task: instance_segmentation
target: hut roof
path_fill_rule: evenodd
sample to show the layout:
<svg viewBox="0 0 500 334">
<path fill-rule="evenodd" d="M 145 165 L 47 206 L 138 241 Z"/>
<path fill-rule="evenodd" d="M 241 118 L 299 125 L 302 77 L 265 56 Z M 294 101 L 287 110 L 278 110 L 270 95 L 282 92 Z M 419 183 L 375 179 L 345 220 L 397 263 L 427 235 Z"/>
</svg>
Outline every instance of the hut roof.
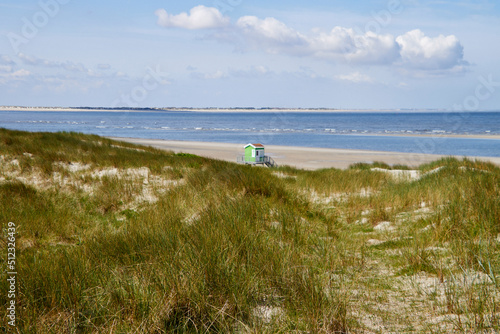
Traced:
<svg viewBox="0 0 500 334">
<path fill-rule="evenodd" d="M 255 148 L 264 148 L 264 146 L 262 144 L 258 143 L 250 143 L 246 145 L 245 148 L 249 146 L 251 146 Z"/>
</svg>

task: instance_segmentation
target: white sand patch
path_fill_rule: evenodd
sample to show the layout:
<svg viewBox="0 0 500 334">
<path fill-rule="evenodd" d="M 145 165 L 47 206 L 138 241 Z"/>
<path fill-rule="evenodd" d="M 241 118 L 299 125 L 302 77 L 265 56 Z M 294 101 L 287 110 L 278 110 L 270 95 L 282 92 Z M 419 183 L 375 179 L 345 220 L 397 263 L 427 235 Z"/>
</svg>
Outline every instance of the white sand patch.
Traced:
<svg viewBox="0 0 500 334">
<path fill-rule="evenodd" d="M 190 226 L 194 224 L 196 221 L 200 219 L 200 214 L 197 212 L 190 215 L 190 216 L 185 218 L 183 221 L 186 225 Z"/>
<path fill-rule="evenodd" d="M 28 185 L 32 186 L 37 189 L 42 189 L 44 190 L 50 188 L 53 184 L 54 183 L 47 179 L 46 178 L 36 174 L 31 174 L 27 176 L 18 176 L 12 179 L 22 182 L 26 185 Z"/>
<path fill-rule="evenodd" d="M 261 320 L 265 323 L 270 323 L 273 319 L 277 318 L 281 318 L 284 314 L 284 313 L 283 309 L 279 307 L 265 306 L 257 306 L 252 311 L 253 315 Z"/>
<path fill-rule="evenodd" d="M 328 204 L 332 202 L 333 201 L 337 201 L 341 200 L 341 199 L 340 195 L 338 198 L 336 195 L 327 196 L 319 194 L 315 191 L 313 190 L 308 193 L 306 193 L 312 202 L 320 204 Z"/>
<path fill-rule="evenodd" d="M 89 164 L 85 164 L 78 162 L 63 163 L 61 162 L 57 163 L 57 162 L 53 164 L 60 167 L 61 167 L 67 170 L 67 171 L 75 173 L 81 171 L 85 171 L 91 168 L 92 166 Z"/>
<path fill-rule="evenodd" d="M 423 218 L 427 218 L 428 217 L 434 213 L 434 209 L 432 207 L 426 206 L 425 207 L 421 207 L 413 211 L 407 212 L 401 212 L 396 215 L 396 222 L 416 221 Z M 435 227 L 435 225 L 431 226 L 433 227 L 427 227 L 422 230 L 423 231 L 427 231 L 427 230 Z"/>
<path fill-rule="evenodd" d="M 485 170 L 469 167 L 462 166 L 458 168 L 460 169 L 458 170 L 465 171 L 470 171 L 486 173 L 491 173 L 491 171 Z"/>
<path fill-rule="evenodd" d="M 354 223 L 354 224 L 361 225 L 367 224 L 369 222 L 368 218 L 364 217 L 360 220 L 356 220 Z"/>
<path fill-rule="evenodd" d="M 8 180 L 18 181 L 30 186 L 32 186 L 37 189 L 44 190 L 55 188 L 61 189 L 67 191 L 67 187 L 81 188 L 83 185 L 82 181 L 72 176 L 64 176 L 58 172 L 54 172 L 49 176 L 43 173 L 39 170 L 32 170 L 28 172 L 22 172 L 19 167 L 19 163 L 16 158 L 9 161 L 14 163 L 9 163 L 9 166 L 14 167 L 9 170 L 3 172 L 5 176 L 1 177 L 3 181 Z M 54 165 L 60 166 L 66 169 L 71 169 L 71 165 L 64 163 L 55 163 Z M 76 164 L 75 169 L 80 169 L 84 165 Z"/>
<path fill-rule="evenodd" d="M 465 286 L 476 285 L 488 284 L 492 284 L 493 280 L 486 274 L 485 273 L 472 270 L 466 270 L 460 275 L 456 275 L 454 279 Z"/>
<path fill-rule="evenodd" d="M 119 174 L 119 170 L 116 168 L 105 168 L 107 169 L 103 169 L 95 171 L 90 175 L 95 178 L 100 178 L 114 176 L 118 176 Z"/>
<path fill-rule="evenodd" d="M 144 149 L 136 148 L 127 147 L 118 145 L 111 145 L 111 147 L 122 149 L 124 149 L 136 151 L 143 152 L 148 152 Z"/>
<path fill-rule="evenodd" d="M 84 192 L 90 195 L 93 195 L 95 188 L 94 186 L 87 184 L 83 184 L 78 188 L 80 189 Z"/>
<path fill-rule="evenodd" d="M 375 167 L 370 170 L 375 171 L 384 172 L 392 176 L 394 180 L 399 181 L 414 181 L 419 180 L 424 177 L 438 172 L 445 167 L 441 166 L 422 174 L 420 170 L 392 170 L 381 168 Z"/>
<path fill-rule="evenodd" d="M 423 174 L 422 177 L 434 174 L 438 172 L 444 168 L 446 167 L 444 166 L 440 166 L 442 167 L 438 167 Z"/>
<path fill-rule="evenodd" d="M 70 175 L 54 171 L 49 177 L 37 170 L 23 173 L 19 167 L 19 160 L 8 157 L 1 156 L 0 160 L 6 160 L 6 163 L 0 165 L 0 167 L 4 167 L 0 178 L 0 182 L 11 180 L 16 180 L 41 190 L 46 190 L 52 188 L 57 188 L 66 192 L 82 191 L 91 195 L 100 186 L 102 177 L 113 177 L 135 181 L 142 182 L 144 186 L 139 189 L 140 191 L 134 201 L 137 203 L 154 203 L 158 201 L 156 194 L 164 192 L 171 188 L 185 183 L 185 179 L 178 179 L 172 180 L 157 176 L 151 175 L 149 168 L 145 167 L 124 169 L 114 168 L 108 168 L 92 169 L 92 165 L 75 162 L 66 163 L 62 162 L 57 162 L 53 165 L 70 172 Z M 94 178 L 94 181 L 88 182 L 88 177 Z"/>
<path fill-rule="evenodd" d="M 135 202 L 139 203 L 143 202 L 150 203 L 155 203 L 159 200 L 158 199 L 154 193 L 150 188 L 151 187 L 143 187 L 142 189 L 142 193 L 137 197 L 135 198 Z"/>
<path fill-rule="evenodd" d="M 447 248 L 441 247 L 431 246 L 433 247 L 428 247 L 423 250 L 437 253 L 445 253 L 449 251 Z"/>
<path fill-rule="evenodd" d="M 429 318 L 429 322 L 432 324 L 438 325 L 439 329 L 444 332 L 451 333 L 457 333 L 457 331 L 455 327 L 455 324 L 463 323 L 466 317 L 454 314 L 445 314 L 438 316 Z"/>
<path fill-rule="evenodd" d="M 370 189 L 368 189 L 362 188 L 359 193 L 354 193 L 354 196 L 365 197 L 370 197 L 370 196 L 375 193 Z"/>
<path fill-rule="evenodd" d="M 421 228 L 421 232 L 424 232 L 435 229 L 436 227 L 436 225 L 435 224 L 431 224 L 427 226 L 422 229 Z"/>
<path fill-rule="evenodd" d="M 383 232 L 392 231 L 396 228 L 393 226 L 392 227 L 392 223 L 388 221 L 385 221 L 381 222 L 374 227 L 374 230 L 376 231 Z"/>
<path fill-rule="evenodd" d="M 148 184 L 149 182 L 149 168 L 145 167 L 140 167 L 142 168 L 128 168 L 125 172 L 126 175 L 130 177 L 138 179 L 138 178 L 142 178 L 144 184 Z"/>
<path fill-rule="evenodd" d="M 429 294 L 438 292 L 438 294 L 445 294 L 444 285 L 439 278 L 435 276 L 431 276 L 425 272 L 420 272 L 411 276 L 402 276 L 401 281 L 402 285 L 401 287 L 403 291 L 416 291 L 420 293 Z"/>
<path fill-rule="evenodd" d="M 356 196 L 364 198 L 369 197 L 376 193 L 376 192 L 368 188 L 361 188 L 359 192 L 334 193 L 327 195 L 318 194 L 317 192 L 313 190 L 308 193 L 304 193 L 309 197 L 312 202 L 319 204 L 329 204 L 333 202 L 343 202 L 347 201 L 350 197 L 354 197 Z"/>
<path fill-rule="evenodd" d="M 415 214 L 428 214 L 433 212 L 431 208 L 427 207 L 423 207 L 423 208 L 418 209 L 413 212 Z"/>
<path fill-rule="evenodd" d="M 361 332 L 362 333 L 370 334 L 373 333 L 380 333 L 382 329 L 385 329 L 384 323 L 384 319 L 379 315 L 366 313 L 362 311 L 353 310 L 352 313 L 356 318 L 366 329 Z"/>
<path fill-rule="evenodd" d="M 391 170 L 380 168 L 376 167 L 378 168 L 371 168 L 372 171 L 377 171 L 384 172 L 388 174 L 393 177 L 393 179 L 400 181 L 411 181 L 416 180 L 420 178 L 420 171 L 416 170 Z"/>
<path fill-rule="evenodd" d="M 369 246 L 375 246 L 383 243 L 385 242 L 377 239 L 370 239 L 366 241 L 366 244 Z"/>
<path fill-rule="evenodd" d="M 149 168 L 145 167 L 141 167 L 139 168 L 129 168 L 124 170 L 116 168 L 106 168 L 95 171 L 90 174 L 92 177 L 100 179 L 104 177 L 116 177 L 120 179 L 125 178 L 135 180 L 141 180 L 146 186 L 152 181 L 156 184 L 165 186 L 175 184 L 180 181 L 174 180 L 167 180 L 157 176 L 151 176 Z"/>
<path fill-rule="evenodd" d="M 11 166 L 17 167 L 20 167 L 20 164 L 18 160 L 17 159 L 13 159 L 8 162 Z"/>
<path fill-rule="evenodd" d="M 163 193 L 172 188 L 175 187 L 183 185 L 186 183 L 185 179 L 166 179 L 162 177 L 156 176 L 151 175 L 150 177 L 149 175 L 149 180 L 148 184 L 152 186 L 155 190 Z"/>
<path fill-rule="evenodd" d="M 149 168 L 145 167 L 141 167 L 139 168 L 130 168 L 126 169 L 125 173 L 128 175 L 138 177 L 142 177 L 147 178 L 149 175 Z"/>
</svg>

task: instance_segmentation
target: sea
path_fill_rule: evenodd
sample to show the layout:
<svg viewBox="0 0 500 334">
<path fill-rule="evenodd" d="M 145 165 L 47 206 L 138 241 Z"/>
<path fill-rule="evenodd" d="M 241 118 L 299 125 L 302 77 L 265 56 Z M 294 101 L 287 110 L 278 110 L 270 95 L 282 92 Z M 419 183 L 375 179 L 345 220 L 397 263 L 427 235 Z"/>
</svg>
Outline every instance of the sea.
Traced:
<svg viewBox="0 0 500 334">
<path fill-rule="evenodd" d="M 265 145 L 278 145 L 419 153 L 464 156 L 479 156 L 500 157 L 500 111 L 476 112 L 415 112 L 411 111 L 377 112 L 295 112 L 274 110 L 247 112 L 235 111 L 213 112 L 201 112 L 190 110 L 152 111 L 123 110 L 110 112 L 102 111 L 43 111 L 5 110 L 0 112 L 0 128 L 28 131 L 59 132 L 78 132 L 104 136 L 172 140 L 221 142 L 226 143 L 261 143 Z M 481 138 L 456 138 L 451 135 L 481 135 Z"/>
</svg>

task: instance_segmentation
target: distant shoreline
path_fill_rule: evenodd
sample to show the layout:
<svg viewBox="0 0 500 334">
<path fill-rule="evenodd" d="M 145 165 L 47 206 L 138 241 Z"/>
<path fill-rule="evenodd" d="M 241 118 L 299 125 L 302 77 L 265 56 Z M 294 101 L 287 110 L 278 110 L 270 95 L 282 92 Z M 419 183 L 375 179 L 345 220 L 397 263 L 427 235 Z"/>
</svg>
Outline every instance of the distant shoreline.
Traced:
<svg viewBox="0 0 500 334">
<path fill-rule="evenodd" d="M 225 108 L 202 108 L 180 107 L 150 108 L 108 108 L 86 107 L 35 107 L 13 106 L 0 106 L 0 111 L 31 111 L 54 112 L 206 112 L 210 113 L 233 112 L 258 113 L 297 112 L 322 112 L 329 113 L 352 112 L 362 113 L 365 112 L 390 112 L 411 113 L 434 112 L 454 112 L 449 110 L 439 109 L 347 109 L 325 108 L 247 108 L 243 107 Z M 487 113 L 492 111 L 483 111 Z"/>
</svg>

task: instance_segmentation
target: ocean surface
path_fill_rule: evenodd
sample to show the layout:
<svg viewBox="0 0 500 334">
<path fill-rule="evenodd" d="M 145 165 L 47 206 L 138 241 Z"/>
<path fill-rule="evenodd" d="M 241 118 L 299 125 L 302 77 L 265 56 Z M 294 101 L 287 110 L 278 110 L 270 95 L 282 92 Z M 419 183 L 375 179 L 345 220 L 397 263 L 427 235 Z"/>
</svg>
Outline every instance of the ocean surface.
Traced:
<svg viewBox="0 0 500 334">
<path fill-rule="evenodd" d="M 49 112 L 37 111 L 0 111 L 0 127 L 28 131 L 44 131 L 48 132 L 69 131 L 106 136 L 172 140 L 203 141 L 237 143 L 259 142 L 265 145 L 280 145 L 404 152 L 466 156 L 489 156 L 500 157 L 500 139 L 449 138 L 442 135 L 500 135 L 500 112 L 316 112 L 281 112 L 277 111 L 257 112 L 204 112 L 182 111 L 152 112 L 137 111 L 103 112 L 79 111 L 75 112 L 53 111 Z"/>
</svg>

